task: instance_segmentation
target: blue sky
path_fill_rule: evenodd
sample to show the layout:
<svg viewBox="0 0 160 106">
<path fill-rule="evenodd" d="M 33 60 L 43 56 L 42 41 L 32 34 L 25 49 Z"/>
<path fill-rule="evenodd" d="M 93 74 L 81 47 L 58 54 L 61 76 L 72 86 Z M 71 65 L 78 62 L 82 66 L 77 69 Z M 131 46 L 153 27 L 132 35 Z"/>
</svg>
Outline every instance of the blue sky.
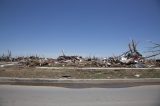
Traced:
<svg viewBox="0 0 160 106">
<path fill-rule="evenodd" d="M 14 55 L 28 55 L 37 54 L 43 56 L 48 56 L 55 57 L 62 54 L 61 53 L 62 48 L 67 55 L 97 56 L 112 56 L 113 54 L 117 55 L 122 53 L 128 50 L 128 43 L 133 39 L 139 42 L 138 48 L 142 52 L 146 50 L 150 45 L 149 41 L 160 43 L 160 0 L 0 0 L 0 54 L 10 49 Z"/>
</svg>

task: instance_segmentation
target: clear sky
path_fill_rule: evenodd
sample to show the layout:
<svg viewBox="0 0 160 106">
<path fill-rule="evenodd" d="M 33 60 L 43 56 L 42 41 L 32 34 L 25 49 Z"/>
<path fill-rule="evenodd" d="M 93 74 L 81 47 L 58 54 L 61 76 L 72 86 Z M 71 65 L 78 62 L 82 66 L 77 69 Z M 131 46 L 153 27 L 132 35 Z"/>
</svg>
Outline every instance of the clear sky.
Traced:
<svg viewBox="0 0 160 106">
<path fill-rule="evenodd" d="M 0 0 L 0 54 L 10 49 L 14 55 L 26 55 L 37 54 L 43 56 L 50 56 L 54 57 L 60 55 L 62 48 L 67 55 L 97 56 L 112 56 L 113 54 L 117 55 L 122 53 L 128 50 L 128 43 L 133 39 L 139 42 L 138 49 L 142 51 L 146 49 L 149 45 L 148 41 L 152 41 L 160 43 L 160 0 Z"/>
</svg>

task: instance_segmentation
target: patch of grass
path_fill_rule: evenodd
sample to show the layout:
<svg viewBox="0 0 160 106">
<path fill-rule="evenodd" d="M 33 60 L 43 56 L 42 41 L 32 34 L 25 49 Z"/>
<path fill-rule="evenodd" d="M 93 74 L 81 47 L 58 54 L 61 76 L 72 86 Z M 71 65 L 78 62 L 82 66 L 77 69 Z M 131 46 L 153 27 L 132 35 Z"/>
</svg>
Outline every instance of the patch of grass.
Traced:
<svg viewBox="0 0 160 106">
<path fill-rule="evenodd" d="M 62 78 L 85 79 L 102 79 L 119 78 L 160 78 L 160 70 L 142 70 L 124 69 L 126 70 L 122 69 L 116 70 L 113 69 L 95 70 L 96 69 L 92 70 L 88 69 L 84 70 L 78 69 L 58 69 L 60 70 L 52 69 L 40 69 L 24 67 L 9 67 L 1 69 L 0 70 L 0 77 L 8 77 L 31 78 Z M 136 76 L 137 74 L 138 76 L 138 77 Z"/>
</svg>

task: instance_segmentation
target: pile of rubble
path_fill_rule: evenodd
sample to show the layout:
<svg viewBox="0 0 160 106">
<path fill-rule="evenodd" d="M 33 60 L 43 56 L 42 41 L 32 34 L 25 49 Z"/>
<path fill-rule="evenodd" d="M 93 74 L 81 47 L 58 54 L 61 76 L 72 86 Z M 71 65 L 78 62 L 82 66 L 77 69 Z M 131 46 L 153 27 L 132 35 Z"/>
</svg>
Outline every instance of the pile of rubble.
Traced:
<svg viewBox="0 0 160 106">
<path fill-rule="evenodd" d="M 160 65 L 160 60 L 155 60 L 147 59 L 144 57 L 142 55 L 137 49 L 137 45 L 132 39 L 132 42 L 128 44 L 129 51 L 128 49 L 128 51 L 124 53 L 119 56 L 115 56 L 106 58 L 100 58 L 94 57 L 84 58 L 81 56 L 66 56 L 63 52 L 63 55 L 58 57 L 57 59 L 49 58 L 42 58 L 37 56 L 21 57 L 11 58 L 11 52 L 8 52 L 8 55 L 5 57 L 4 55 L 0 57 L 0 61 L 8 61 L 17 62 L 21 65 L 29 67 L 38 66 L 45 66 L 60 67 L 64 66 L 65 67 L 72 67 L 70 66 L 77 67 L 134 67 L 138 68 L 149 67 L 159 67 Z"/>
</svg>

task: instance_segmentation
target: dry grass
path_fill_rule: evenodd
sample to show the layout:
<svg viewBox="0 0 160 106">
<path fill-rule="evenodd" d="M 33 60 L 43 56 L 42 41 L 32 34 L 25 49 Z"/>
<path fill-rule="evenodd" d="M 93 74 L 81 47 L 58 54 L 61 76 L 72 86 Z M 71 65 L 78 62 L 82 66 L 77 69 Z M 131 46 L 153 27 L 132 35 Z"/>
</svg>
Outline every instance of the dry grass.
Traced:
<svg viewBox="0 0 160 106">
<path fill-rule="evenodd" d="M 160 78 L 160 70 L 137 70 L 129 69 L 125 70 L 123 69 L 117 70 L 113 69 L 97 70 L 89 70 L 71 69 L 58 69 L 60 70 L 52 69 L 40 69 L 24 67 L 13 66 L 15 67 L 10 67 L 0 68 L 0 77 L 8 77 L 31 78 L 62 78 L 79 79 L 100 79 L 121 78 Z M 138 75 L 139 75 L 139 77 L 135 76 Z"/>
</svg>

